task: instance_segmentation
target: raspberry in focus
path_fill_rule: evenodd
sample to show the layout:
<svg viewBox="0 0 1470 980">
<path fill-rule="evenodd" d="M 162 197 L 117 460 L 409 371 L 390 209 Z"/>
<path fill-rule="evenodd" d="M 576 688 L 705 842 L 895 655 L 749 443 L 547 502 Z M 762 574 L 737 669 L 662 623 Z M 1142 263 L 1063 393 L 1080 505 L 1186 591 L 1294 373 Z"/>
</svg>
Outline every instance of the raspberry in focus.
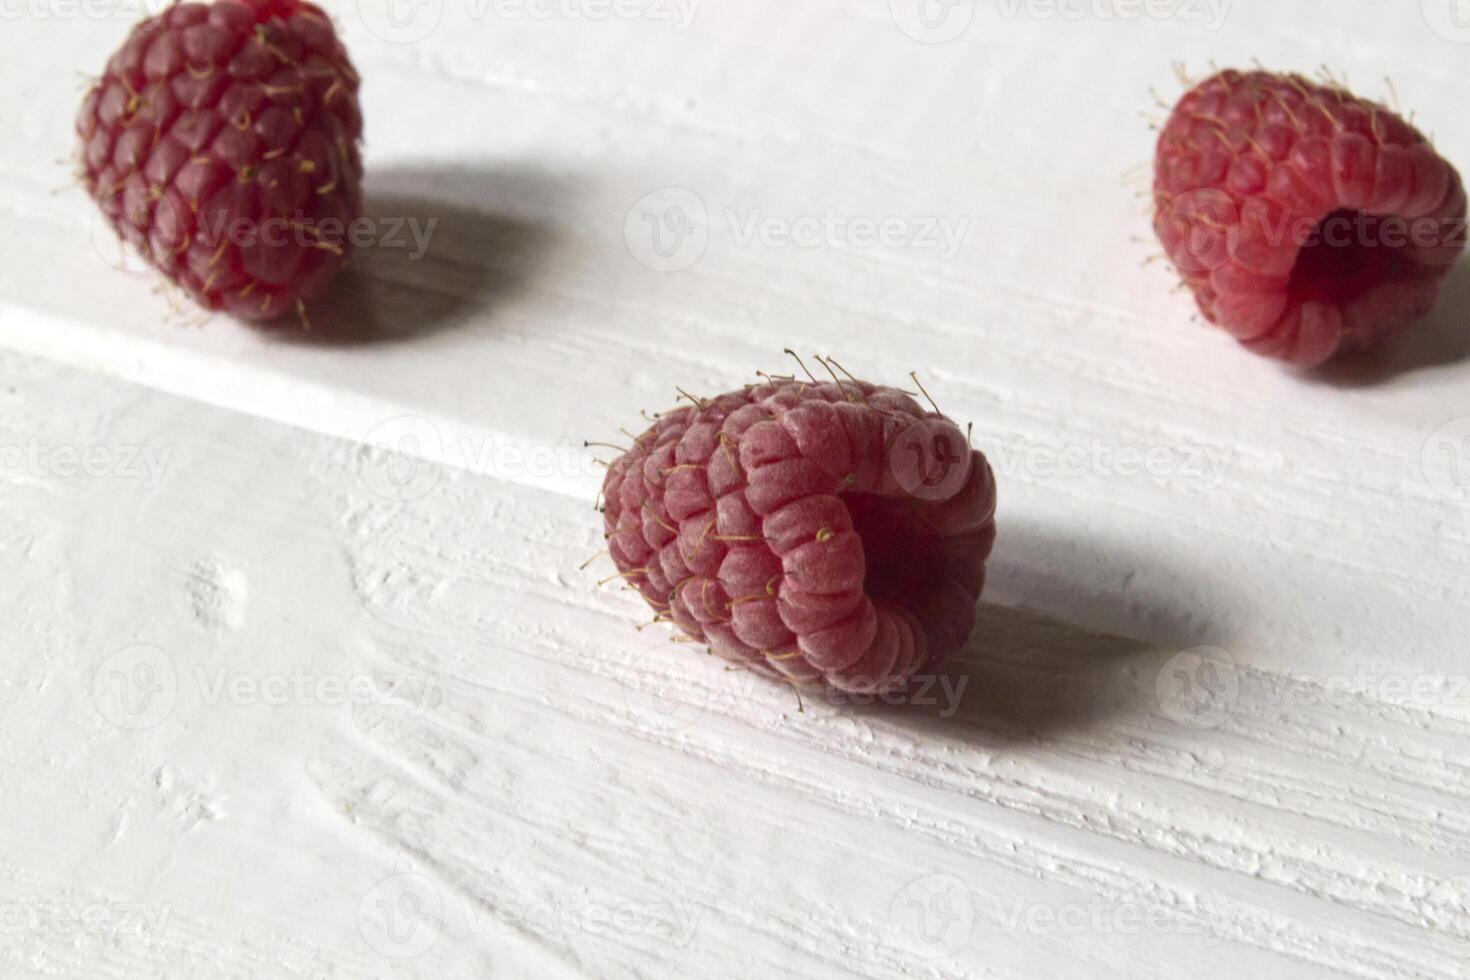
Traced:
<svg viewBox="0 0 1470 980">
<path fill-rule="evenodd" d="M 350 255 L 349 225 L 362 214 L 358 79 L 330 21 L 318 7 L 300 0 L 220 0 L 215 4 L 181 3 L 137 25 L 86 98 L 78 120 L 84 185 L 120 236 L 202 306 L 250 320 L 269 321 L 321 293 Z"/>
<path fill-rule="evenodd" d="M 1433 308 L 1441 281 L 1465 246 L 1466 195 L 1459 173 L 1438 154 L 1418 130 L 1384 106 L 1358 98 L 1341 87 L 1267 72 L 1226 70 L 1191 88 L 1172 111 L 1157 142 L 1154 179 L 1155 229 L 1167 255 L 1193 293 L 1204 316 L 1252 351 L 1303 366 L 1316 366 L 1342 350 L 1364 349 L 1424 316 Z"/>
<path fill-rule="evenodd" d="M 996 486 L 989 464 L 952 420 L 925 410 L 903 391 L 857 381 L 820 383 L 773 379 L 666 413 L 611 465 L 604 482 L 605 530 L 611 555 L 622 577 L 640 593 L 657 615 L 730 662 L 778 680 L 862 694 L 900 690 L 911 677 L 928 672 L 963 646 L 971 632 L 995 531 Z"/>
</svg>

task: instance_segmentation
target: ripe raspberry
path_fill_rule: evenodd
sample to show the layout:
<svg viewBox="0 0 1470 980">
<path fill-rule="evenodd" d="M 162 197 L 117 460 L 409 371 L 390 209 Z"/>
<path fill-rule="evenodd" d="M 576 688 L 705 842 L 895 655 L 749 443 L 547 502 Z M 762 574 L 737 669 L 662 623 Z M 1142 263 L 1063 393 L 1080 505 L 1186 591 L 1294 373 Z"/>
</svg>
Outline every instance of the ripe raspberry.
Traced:
<svg viewBox="0 0 1470 980">
<path fill-rule="evenodd" d="M 1341 349 L 1363 348 L 1431 311 L 1440 282 L 1465 246 L 1466 195 L 1459 175 L 1410 124 L 1382 106 L 1296 76 L 1228 70 L 1197 85 L 1175 107 L 1157 142 L 1154 188 L 1156 234 L 1206 316 L 1255 352 L 1307 366 L 1319 364 Z"/>
<path fill-rule="evenodd" d="M 972 629 L 987 558 L 994 540 L 995 483 L 987 461 L 947 417 L 926 412 L 902 391 L 855 381 L 815 384 L 776 379 L 666 413 L 612 464 L 604 482 L 605 530 L 614 564 L 657 613 L 726 659 L 771 677 L 865 694 L 895 690 L 962 647 Z"/>
<path fill-rule="evenodd" d="M 270 320 L 321 292 L 349 255 L 348 225 L 361 214 L 358 79 L 330 22 L 317 6 L 298 0 L 223 0 L 211 5 L 184 2 L 138 24 L 85 100 L 78 120 L 85 186 L 119 234 L 203 306 L 253 320 Z"/>
</svg>

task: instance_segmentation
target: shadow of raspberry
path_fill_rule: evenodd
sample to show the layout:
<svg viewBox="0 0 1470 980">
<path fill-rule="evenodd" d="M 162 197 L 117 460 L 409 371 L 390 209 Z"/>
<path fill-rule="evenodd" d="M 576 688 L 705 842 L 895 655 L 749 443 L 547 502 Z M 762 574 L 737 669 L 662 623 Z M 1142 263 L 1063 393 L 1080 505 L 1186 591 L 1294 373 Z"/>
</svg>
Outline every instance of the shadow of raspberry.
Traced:
<svg viewBox="0 0 1470 980">
<path fill-rule="evenodd" d="M 1169 646 L 1099 632 L 1030 610 L 980 603 L 975 631 L 966 647 L 932 677 L 918 676 L 901 699 L 868 706 L 858 699 L 834 699 L 856 706 L 850 709 L 880 715 L 887 721 L 934 738 L 958 738 L 972 744 L 1002 746 L 1017 742 L 1042 743 L 1083 733 L 1094 739 L 1102 731 L 1137 731 L 1140 727 L 1172 724 L 1164 713 L 1157 689 L 1171 659 L 1181 651 Z"/>
<path fill-rule="evenodd" d="M 1309 381 L 1341 388 L 1363 388 L 1404 382 L 1416 374 L 1470 363 L 1470 259 L 1461 259 L 1443 280 L 1435 309 L 1426 319 L 1410 326 L 1375 349 L 1343 355 L 1304 375 Z"/>
<path fill-rule="evenodd" d="M 364 220 L 358 224 L 351 261 L 325 294 L 308 304 L 309 330 L 273 330 L 273 337 L 287 343 L 330 346 L 345 346 L 407 343 L 444 330 L 485 328 L 500 308 L 516 299 L 537 278 L 558 241 L 557 229 L 541 216 L 553 210 L 562 183 L 549 175 L 488 165 L 388 169 L 370 173 L 365 186 Z"/>
<path fill-rule="evenodd" d="M 1002 519 L 973 633 L 962 650 L 949 659 L 934 678 L 922 678 L 903 704 L 875 707 L 890 719 L 939 737 L 961 737 L 977 743 L 1027 741 L 1138 723 L 1173 724 L 1161 716 L 1158 687 L 1161 671 L 1181 651 L 1224 643 L 1225 627 L 1209 615 L 1212 599 L 1200 580 L 1182 568 L 1164 568 L 1121 545 L 1020 521 Z"/>
</svg>

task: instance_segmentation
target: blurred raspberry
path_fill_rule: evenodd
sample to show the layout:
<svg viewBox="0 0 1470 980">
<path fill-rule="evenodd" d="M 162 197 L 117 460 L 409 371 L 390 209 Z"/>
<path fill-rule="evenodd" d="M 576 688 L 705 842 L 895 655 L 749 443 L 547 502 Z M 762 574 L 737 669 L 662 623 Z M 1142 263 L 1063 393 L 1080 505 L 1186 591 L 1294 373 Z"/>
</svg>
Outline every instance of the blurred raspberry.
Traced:
<svg viewBox="0 0 1470 980">
<path fill-rule="evenodd" d="M 903 391 L 862 382 L 812 384 L 776 379 L 666 413 L 612 464 L 604 482 L 605 530 L 617 569 L 658 614 L 726 659 L 768 676 L 864 694 L 896 690 L 961 648 L 972 630 L 987 557 L 994 540 L 995 483 L 987 461 L 948 418 L 924 411 Z"/>
<path fill-rule="evenodd" d="M 1317 365 L 1343 349 L 1362 349 L 1430 312 L 1443 277 L 1465 247 L 1466 194 L 1459 175 L 1411 125 L 1383 106 L 1357 98 L 1338 86 L 1317 84 L 1297 76 L 1228 70 L 1195 86 L 1176 105 L 1157 142 L 1154 184 L 1155 228 L 1168 256 L 1193 292 L 1204 315 L 1253 351 L 1305 366 Z"/>
<path fill-rule="evenodd" d="M 222 0 L 212 5 L 183 3 L 138 24 L 85 100 L 78 122 L 85 186 L 121 237 L 204 307 L 253 320 L 270 320 L 322 292 L 349 255 L 348 225 L 361 214 L 358 79 L 329 20 L 317 6 L 296 0 Z"/>
</svg>

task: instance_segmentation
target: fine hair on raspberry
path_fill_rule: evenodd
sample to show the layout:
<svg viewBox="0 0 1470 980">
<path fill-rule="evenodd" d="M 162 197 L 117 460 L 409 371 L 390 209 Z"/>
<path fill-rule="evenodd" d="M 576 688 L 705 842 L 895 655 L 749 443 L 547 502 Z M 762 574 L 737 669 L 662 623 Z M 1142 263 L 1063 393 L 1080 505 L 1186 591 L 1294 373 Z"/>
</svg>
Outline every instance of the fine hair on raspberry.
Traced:
<svg viewBox="0 0 1470 980">
<path fill-rule="evenodd" d="M 1442 280 L 1466 246 L 1466 194 L 1460 175 L 1413 125 L 1385 106 L 1357 97 L 1330 78 L 1318 83 L 1295 75 L 1226 70 L 1192 87 L 1173 109 L 1157 140 L 1154 177 L 1155 229 L 1166 253 L 1206 317 L 1254 352 L 1303 366 L 1316 366 L 1341 351 L 1367 348 L 1431 312 Z"/>
<path fill-rule="evenodd" d="M 302 0 L 219 0 L 214 4 L 180 3 L 137 24 L 86 97 L 78 119 L 83 184 L 121 238 L 201 306 L 249 320 L 270 321 L 321 293 L 350 256 L 349 226 L 362 215 L 359 79 L 323 10 Z"/>
<path fill-rule="evenodd" d="M 924 410 L 907 392 L 835 375 L 828 383 L 776 377 L 666 412 L 611 464 L 603 485 L 608 550 L 623 579 L 640 593 L 657 616 L 734 664 L 792 684 L 866 693 L 896 691 L 964 646 L 971 631 L 995 532 L 996 485 L 988 462 L 954 423 L 937 411 Z"/>
</svg>

